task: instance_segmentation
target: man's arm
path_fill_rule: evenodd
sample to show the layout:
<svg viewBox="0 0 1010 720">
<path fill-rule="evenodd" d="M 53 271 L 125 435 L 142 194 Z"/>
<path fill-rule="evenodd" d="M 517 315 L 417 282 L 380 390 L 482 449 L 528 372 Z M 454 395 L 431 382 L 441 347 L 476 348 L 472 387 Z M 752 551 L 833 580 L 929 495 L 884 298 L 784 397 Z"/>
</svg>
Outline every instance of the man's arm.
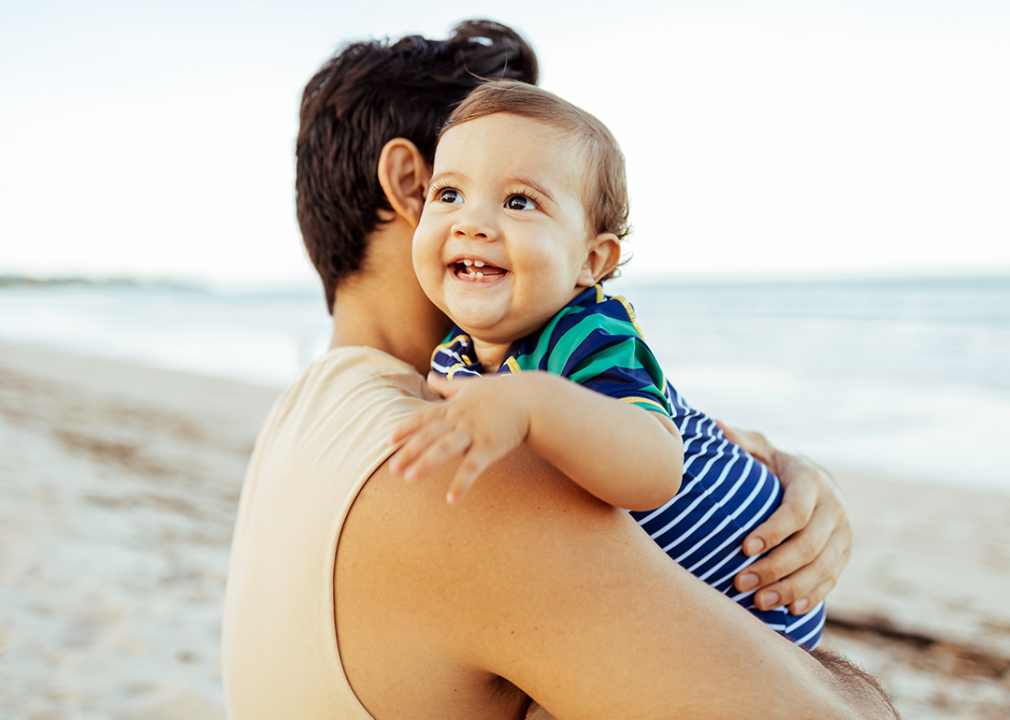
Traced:
<svg viewBox="0 0 1010 720">
<path fill-rule="evenodd" d="M 841 666 L 825 667 L 673 563 L 641 530 L 628 514 L 596 500 L 523 446 L 487 471 L 463 505 L 446 506 L 442 489 L 456 469 L 450 465 L 437 472 L 431 482 L 408 486 L 384 467 L 378 470 L 355 501 L 341 537 L 336 570 L 337 630 L 343 663 L 355 691 L 375 718 L 493 717 L 487 689 L 498 676 L 521 688 L 559 718 L 673 717 L 894 718 L 881 691 Z"/>
</svg>

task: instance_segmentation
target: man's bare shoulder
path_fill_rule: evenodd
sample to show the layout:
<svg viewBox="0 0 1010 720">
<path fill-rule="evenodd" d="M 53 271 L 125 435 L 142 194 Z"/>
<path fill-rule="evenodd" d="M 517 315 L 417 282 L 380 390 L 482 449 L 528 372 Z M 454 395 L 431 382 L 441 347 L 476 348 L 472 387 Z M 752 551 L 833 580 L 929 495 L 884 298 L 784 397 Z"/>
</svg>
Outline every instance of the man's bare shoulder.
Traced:
<svg viewBox="0 0 1010 720">
<path fill-rule="evenodd" d="M 501 627 L 501 635 L 525 635 L 516 615 L 531 597 L 543 598 L 549 587 L 535 587 L 536 558 L 548 551 L 567 553 L 572 545 L 566 540 L 561 548 L 550 537 L 564 532 L 565 518 L 582 519 L 571 526 L 589 531 L 595 524 L 626 523 L 626 514 L 591 497 L 528 449 L 521 448 L 486 472 L 461 504 L 449 506 L 444 497 L 454 466 L 411 485 L 381 466 L 360 492 L 344 525 L 338 550 L 335 580 L 339 645 L 348 678 L 362 702 L 376 718 L 396 717 L 398 699 L 415 704 L 409 716 L 425 717 L 419 708 L 431 707 L 434 717 L 514 717 L 526 695 L 501 693 L 503 683 L 495 679 L 508 673 L 474 652 L 473 643 L 486 644 L 474 629 L 491 620 Z M 456 707 L 447 710 L 445 698 L 452 698 Z"/>
<path fill-rule="evenodd" d="M 366 477 L 390 454 L 388 439 L 394 429 L 403 419 L 438 397 L 414 368 L 392 356 L 370 348 L 352 346 L 333 349 L 314 362 L 302 375 L 278 397 L 261 427 L 254 461 L 261 456 L 276 464 L 286 467 L 298 467 L 300 472 L 328 477 L 337 471 L 345 476 L 364 472 Z"/>
<path fill-rule="evenodd" d="M 851 717 L 825 668 L 671 561 L 625 512 L 600 503 L 523 446 L 487 471 L 460 505 L 447 506 L 444 493 L 455 467 L 449 466 L 413 486 L 380 466 L 361 491 L 346 521 L 338 548 L 335 578 L 338 643 L 348 679 L 365 706 L 379 720 L 396 717 L 441 718 L 522 717 L 525 695 L 500 693 L 502 677 L 560 717 L 729 717 L 757 713 L 765 717 Z"/>
</svg>

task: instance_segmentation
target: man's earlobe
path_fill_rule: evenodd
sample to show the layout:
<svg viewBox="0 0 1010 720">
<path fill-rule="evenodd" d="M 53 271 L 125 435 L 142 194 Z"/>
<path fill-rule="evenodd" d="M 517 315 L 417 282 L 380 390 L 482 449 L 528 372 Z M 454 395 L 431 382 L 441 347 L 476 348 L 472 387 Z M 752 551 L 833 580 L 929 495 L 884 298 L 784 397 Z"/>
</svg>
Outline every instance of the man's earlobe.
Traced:
<svg viewBox="0 0 1010 720">
<path fill-rule="evenodd" d="M 621 253 L 621 246 L 617 236 L 612 233 L 602 233 L 595 238 L 586 260 L 581 270 L 577 281 L 579 286 L 590 287 L 596 284 L 614 270 L 620 261 Z"/>
<path fill-rule="evenodd" d="M 380 185 L 394 213 L 407 221 L 415 228 L 418 224 L 423 207 L 431 171 L 422 155 L 414 143 L 404 138 L 394 138 L 385 144 L 380 155 L 377 170 Z"/>
</svg>

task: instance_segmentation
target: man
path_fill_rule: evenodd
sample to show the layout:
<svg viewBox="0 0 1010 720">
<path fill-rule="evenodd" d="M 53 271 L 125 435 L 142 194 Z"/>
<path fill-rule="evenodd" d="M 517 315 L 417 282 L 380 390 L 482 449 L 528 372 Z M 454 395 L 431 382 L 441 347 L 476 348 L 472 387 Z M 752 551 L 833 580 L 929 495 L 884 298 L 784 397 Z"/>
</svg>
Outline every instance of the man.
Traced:
<svg viewBox="0 0 1010 720">
<path fill-rule="evenodd" d="M 298 214 L 307 249 L 321 276 L 334 319 L 332 349 L 281 397 L 264 424 L 243 490 L 230 569 L 224 633 L 224 679 L 230 714 L 235 718 L 522 718 L 532 698 L 558 717 L 895 717 L 873 681 L 830 655 L 811 659 L 670 561 L 625 513 L 593 499 L 524 447 L 489 469 L 464 504 L 449 507 L 443 497 L 454 467 L 411 487 L 386 468 L 391 428 L 435 396 L 422 383 L 432 351 L 449 324 L 424 296 L 412 272 L 410 246 L 427 187 L 438 126 L 480 77 L 537 81 L 534 53 L 514 32 L 495 23 L 463 23 L 445 43 L 410 36 L 394 44 L 364 43 L 349 46 L 324 66 L 305 88 L 298 145 Z M 788 488 L 780 512 L 745 540 L 750 554 L 792 538 L 737 579 L 738 586 L 766 585 L 758 604 L 817 603 L 833 585 L 849 554 L 849 525 L 832 489 L 812 468 L 751 438 L 751 446 L 772 462 Z"/>
</svg>

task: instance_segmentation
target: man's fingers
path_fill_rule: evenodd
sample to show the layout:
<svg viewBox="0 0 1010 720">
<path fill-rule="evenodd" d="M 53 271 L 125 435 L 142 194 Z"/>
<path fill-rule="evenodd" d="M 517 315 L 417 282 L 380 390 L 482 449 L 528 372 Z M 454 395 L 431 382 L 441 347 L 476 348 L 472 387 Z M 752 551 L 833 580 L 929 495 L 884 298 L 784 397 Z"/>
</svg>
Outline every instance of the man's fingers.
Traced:
<svg viewBox="0 0 1010 720">
<path fill-rule="evenodd" d="M 778 470 L 773 466 L 772 459 L 775 455 L 775 449 L 765 436 L 759 432 L 738 429 L 730 426 L 719 420 L 714 421 L 729 441 L 736 444 L 768 467 L 774 472 Z"/>
<path fill-rule="evenodd" d="M 813 506 L 784 504 L 766 521 L 749 534 L 743 543 L 744 553 L 748 556 L 753 556 L 766 551 L 770 548 L 777 548 L 788 538 L 804 528 L 809 520 Z"/>
<path fill-rule="evenodd" d="M 848 552 L 849 545 L 845 540 L 845 532 L 840 530 L 831 536 L 818 555 L 815 560 L 791 573 L 778 582 L 762 583 L 757 586 L 761 588 L 755 595 L 755 604 L 763 611 L 788 604 L 793 614 L 803 614 L 823 599 L 836 583 L 839 575 L 839 568 L 844 567 L 845 563 L 841 561 L 841 555 Z M 758 567 L 755 572 L 753 565 L 742 574 L 750 572 L 762 573 L 766 568 Z M 781 573 L 781 567 L 772 565 L 772 574 Z M 802 600 L 807 600 L 806 605 L 797 604 Z M 789 549 L 787 543 L 780 549 Z"/>
<path fill-rule="evenodd" d="M 762 610 L 768 610 L 778 607 L 791 604 L 799 599 L 807 596 L 817 585 L 819 578 L 818 573 L 811 568 L 803 568 L 790 576 L 787 580 L 772 584 L 762 589 L 755 594 L 754 601 L 758 608 Z"/>
<path fill-rule="evenodd" d="M 805 528 L 741 572 L 735 579 L 735 586 L 743 592 L 760 588 L 755 597 L 755 603 L 762 611 L 787 604 L 795 614 L 801 614 L 822 600 L 836 583 L 841 571 L 847 563 L 851 547 L 851 526 L 844 515 L 836 519 L 830 532 L 825 529 L 833 524 L 825 521 L 825 517 L 834 517 L 841 512 L 841 505 L 820 506 Z M 807 609 L 800 609 L 795 603 L 803 598 L 808 601 Z"/>
<path fill-rule="evenodd" d="M 713 420 L 729 441 L 734 443 L 739 444 L 736 430 L 719 419 L 713 418 Z"/>
<path fill-rule="evenodd" d="M 772 585 L 759 591 L 754 597 L 755 605 L 762 610 L 768 610 L 782 606 L 788 606 L 791 613 L 795 615 L 802 615 L 824 599 L 837 582 L 837 578 L 822 579 L 823 573 L 811 567 L 797 572 L 784 581 Z"/>
<path fill-rule="evenodd" d="M 803 530 L 739 573 L 735 581 L 736 586 L 742 591 L 747 591 L 768 586 L 804 569 L 818 559 L 829 538 L 820 536 L 816 531 Z M 811 582 L 804 590 L 811 589 L 815 583 Z M 785 604 L 785 600 L 777 604 Z"/>
<path fill-rule="evenodd" d="M 771 548 L 775 548 L 792 535 L 808 526 L 816 506 L 817 498 L 816 486 L 809 483 L 793 483 L 784 488 L 783 502 L 771 517 L 748 535 L 743 544 L 744 553 L 750 557 Z"/>
<path fill-rule="evenodd" d="M 749 575 L 758 577 L 757 585 L 752 584 L 748 589 L 762 588 L 782 580 L 806 567 L 816 559 L 823 548 L 826 540 L 809 534 L 804 531 L 796 535 L 747 568 L 740 574 L 740 578 Z"/>
<path fill-rule="evenodd" d="M 791 614 L 796 615 L 801 615 L 810 611 L 819 603 L 825 599 L 830 591 L 836 586 L 837 579 L 823 581 L 817 588 L 791 603 L 788 608 Z"/>
</svg>

